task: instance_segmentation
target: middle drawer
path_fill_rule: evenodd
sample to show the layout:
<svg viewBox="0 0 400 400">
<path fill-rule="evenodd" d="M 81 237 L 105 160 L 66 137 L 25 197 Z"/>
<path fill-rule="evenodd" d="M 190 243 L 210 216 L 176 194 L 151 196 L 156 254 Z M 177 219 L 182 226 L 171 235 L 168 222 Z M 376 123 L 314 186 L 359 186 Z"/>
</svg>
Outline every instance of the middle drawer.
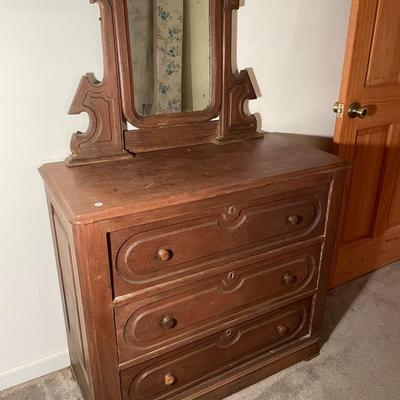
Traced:
<svg viewBox="0 0 400 400">
<path fill-rule="evenodd" d="M 146 359 L 211 334 L 229 324 L 240 322 L 266 312 L 275 305 L 316 289 L 318 276 L 321 245 L 314 246 L 272 258 L 255 257 L 250 260 L 242 260 L 224 267 L 224 271 L 200 282 L 148 298 L 115 307 L 115 314 L 120 364 L 131 360 Z"/>
</svg>

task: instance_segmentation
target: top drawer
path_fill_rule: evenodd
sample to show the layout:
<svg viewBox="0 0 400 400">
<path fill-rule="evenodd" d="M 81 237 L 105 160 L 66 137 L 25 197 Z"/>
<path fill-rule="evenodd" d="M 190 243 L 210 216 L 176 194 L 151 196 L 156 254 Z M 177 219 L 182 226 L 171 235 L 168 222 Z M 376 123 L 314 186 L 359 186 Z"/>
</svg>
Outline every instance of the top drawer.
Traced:
<svg viewBox="0 0 400 400">
<path fill-rule="evenodd" d="M 212 272 L 213 268 L 232 259 L 263 251 L 267 248 L 276 248 L 297 241 L 323 235 L 329 184 L 322 185 L 268 197 L 249 199 L 247 193 L 243 192 L 242 200 L 233 201 L 231 196 L 224 196 L 218 200 L 218 204 L 208 209 L 198 202 L 197 207 L 198 211 L 180 218 L 171 219 L 138 226 L 111 233 L 110 238 L 113 269 L 114 295 L 119 296 L 152 287 L 154 291 L 161 284 L 165 290 L 169 284 L 179 279 L 182 284 L 197 273 Z"/>
</svg>

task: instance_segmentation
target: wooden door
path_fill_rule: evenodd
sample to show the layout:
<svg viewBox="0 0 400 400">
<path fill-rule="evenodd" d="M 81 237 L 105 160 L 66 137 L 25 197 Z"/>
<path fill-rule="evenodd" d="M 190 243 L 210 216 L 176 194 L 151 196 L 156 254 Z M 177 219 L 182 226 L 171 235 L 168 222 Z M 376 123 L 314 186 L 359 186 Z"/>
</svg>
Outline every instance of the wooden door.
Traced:
<svg viewBox="0 0 400 400">
<path fill-rule="evenodd" d="M 352 169 L 348 176 L 343 203 L 335 266 L 332 272 L 331 285 L 336 286 L 387 264 L 400 258 L 400 12 L 400 0 L 353 0 L 343 76 L 339 102 L 343 104 L 343 114 L 338 116 L 334 140 L 338 155 L 352 162 Z M 369 116 L 362 115 L 351 119 L 348 114 L 349 107 L 356 101 L 367 108 Z"/>
</svg>

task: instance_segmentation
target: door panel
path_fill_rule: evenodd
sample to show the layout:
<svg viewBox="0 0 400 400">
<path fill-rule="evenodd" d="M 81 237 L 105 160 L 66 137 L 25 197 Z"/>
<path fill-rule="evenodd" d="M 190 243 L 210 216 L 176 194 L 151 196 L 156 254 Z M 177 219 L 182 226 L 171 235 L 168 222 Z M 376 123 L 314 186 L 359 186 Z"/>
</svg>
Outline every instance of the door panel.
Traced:
<svg viewBox="0 0 400 400">
<path fill-rule="evenodd" d="M 336 263 L 332 273 L 331 282 L 332 286 L 336 286 L 389 263 L 400 258 L 400 54 L 400 0 L 353 0 L 344 68 L 340 96 L 340 102 L 344 104 L 344 109 L 348 110 L 352 103 L 357 102 L 368 108 L 369 115 L 365 118 L 350 118 L 346 112 L 337 121 L 334 139 L 338 155 L 351 161 L 353 166 L 347 180 L 337 245 Z"/>
<path fill-rule="evenodd" d="M 378 207 L 374 227 L 374 237 L 380 236 L 385 237 L 385 232 L 390 228 L 400 224 L 400 222 L 396 224 L 391 224 L 391 211 L 400 208 L 400 199 L 395 197 L 399 176 L 400 158 L 400 123 L 393 123 L 389 129 L 386 144 L 383 169 L 382 171 L 381 186 L 378 195 L 377 201 Z"/>
<path fill-rule="evenodd" d="M 376 202 L 381 180 L 387 134 L 387 127 L 376 128 L 360 130 L 357 134 L 353 156 L 353 173 L 352 173 L 346 210 L 343 237 L 343 243 L 348 243 L 371 236 L 376 213 Z M 363 201 L 359 202 L 361 194 Z"/>
<path fill-rule="evenodd" d="M 395 227 L 400 224 L 400 175 L 398 170 L 398 178 L 396 183 L 396 187 L 393 204 L 392 205 L 389 223 L 391 227 Z"/>
<path fill-rule="evenodd" d="M 368 69 L 366 87 L 380 85 L 400 84 L 400 37 L 399 32 L 400 26 L 399 22 L 400 8 L 400 2 L 391 0 L 381 0 L 378 5 L 377 14 L 369 64 Z"/>
</svg>

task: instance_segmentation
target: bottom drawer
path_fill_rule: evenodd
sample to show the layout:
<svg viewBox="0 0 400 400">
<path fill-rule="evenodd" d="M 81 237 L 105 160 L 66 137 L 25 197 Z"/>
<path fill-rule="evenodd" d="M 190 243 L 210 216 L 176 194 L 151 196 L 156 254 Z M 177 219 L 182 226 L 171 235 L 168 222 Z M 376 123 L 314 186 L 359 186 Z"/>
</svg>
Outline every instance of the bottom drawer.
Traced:
<svg viewBox="0 0 400 400">
<path fill-rule="evenodd" d="M 256 357 L 264 355 L 270 351 L 296 339 L 303 337 L 309 333 L 309 327 L 312 299 L 306 299 L 257 319 L 232 327 L 186 347 L 166 355 L 135 366 L 121 372 L 122 391 L 124 400 L 145 400 L 177 399 L 184 398 L 184 392 L 196 385 L 202 386 L 207 384 L 210 380 L 218 379 L 218 376 L 232 370 Z"/>
</svg>

